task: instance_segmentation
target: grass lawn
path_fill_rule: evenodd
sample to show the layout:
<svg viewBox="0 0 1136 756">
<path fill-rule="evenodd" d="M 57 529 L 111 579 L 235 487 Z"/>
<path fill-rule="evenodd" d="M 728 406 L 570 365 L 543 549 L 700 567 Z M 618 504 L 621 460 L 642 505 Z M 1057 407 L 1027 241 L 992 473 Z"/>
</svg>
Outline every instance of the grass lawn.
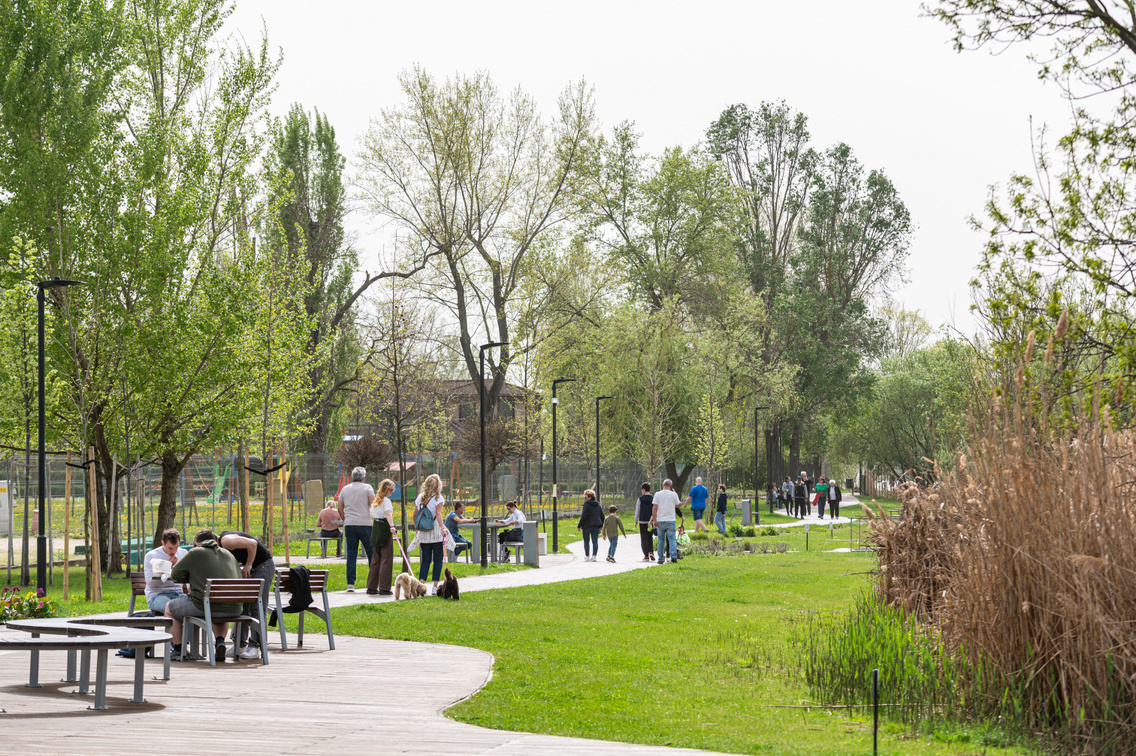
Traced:
<svg viewBox="0 0 1136 756">
<path fill-rule="evenodd" d="M 480 693 L 448 711 L 457 720 L 491 728 L 748 753 L 807 754 L 871 753 L 870 715 L 800 708 L 810 697 L 800 678 L 790 640 L 811 611 L 832 611 L 847 607 L 874 563 L 869 555 L 812 553 L 686 558 L 679 564 L 582 581 L 465 594 L 459 603 L 430 600 L 335 609 L 336 633 L 416 641 L 445 642 L 487 650 L 496 657 L 494 678 Z M 915 736 L 896 725 L 886 725 L 881 740 L 881 754 L 1018 753 L 981 744 L 978 733 L 953 731 L 938 738 Z"/>
</svg>

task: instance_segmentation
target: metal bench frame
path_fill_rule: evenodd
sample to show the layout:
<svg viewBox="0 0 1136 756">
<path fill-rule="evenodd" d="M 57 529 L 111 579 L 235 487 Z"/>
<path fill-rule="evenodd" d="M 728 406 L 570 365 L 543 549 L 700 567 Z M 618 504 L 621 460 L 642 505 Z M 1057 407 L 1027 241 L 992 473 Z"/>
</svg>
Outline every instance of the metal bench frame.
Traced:
<svg viewBox="0 0 1136 756">
<path fill-rule="evenodd" d="M 313 605 L 298 614 L 298 632 L 297 647 L 303 647 L 304 617 L 309 611 L 325 622 L 329 641 L 329 650 L 335 650 L 335 643 L 326 584 L 329 576 L 329 570 L 309 570 L 313 587 L 313 599 L 317 598 L 315 586 L 318 582 L 318 591 L 323 603 L 323 610 Z M 291 567 L 278 567 L 275 572 L 274 587 L 275 606 L 271 608 L 277 612 L 282 650 L 288 651 L 283 609 L 286 605 L 282 601 L 282 591 L 291 595 Z"/>
<path fill-rule="evenodd" d="M 213 578 L 208 580 L 203 601 L 204 618 L 186 616 L 183 621 L 181 659 L 185 660 L 191 628 L 199 628 L 203 633 L 210 666 L 216 666 L 215 645 L 212 627 L 213 622 L 230 622 L 235 625 L 244 623 L 258 626 L 261 640 L 260 647 L 263 664 L 269 664 L 266 635 L 267 623 L 265 619 L 265 609 L 260 593 L 263 581 L 258 578 Z M 230 615 L 213 615 L 211 601 L 219 603 L 255 603 L 257 607 L 257 617 L 242 614 Z"/>
</svg>

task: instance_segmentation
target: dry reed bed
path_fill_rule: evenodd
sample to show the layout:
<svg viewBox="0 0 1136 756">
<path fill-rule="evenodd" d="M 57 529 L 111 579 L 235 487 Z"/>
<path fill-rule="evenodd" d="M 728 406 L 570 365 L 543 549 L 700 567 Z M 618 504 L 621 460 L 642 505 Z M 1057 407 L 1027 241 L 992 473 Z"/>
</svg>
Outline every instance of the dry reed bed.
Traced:
<svg viewBox="0 0 1136 756">
<path fill-rule="evenodd" d="M 984 714 L 1005 713 L 1008 704 L 1021 725 L 1059 735 L 1065 744 L 1090 752 L 1136 752 L 1136 536 L 1136 434 L 1110 431 L 1107 421 L 1088 423 L 1047 443 L 1044 417 L 1035 425 L 995 406 L 983 427 L 1005 429 L 972 438 L 971 458 L 961 457 L 956 470 L 944 476 L 933 489 L 910 484 L 901 493 L 903 508 L 898 520 L 869 510 L 881 567 L 879 590 L 885 603 L 901 606 L 938 634 L 948 652 L 967 659 L 968 688 L 984 699 L 968 702 Z"/>
</svg>

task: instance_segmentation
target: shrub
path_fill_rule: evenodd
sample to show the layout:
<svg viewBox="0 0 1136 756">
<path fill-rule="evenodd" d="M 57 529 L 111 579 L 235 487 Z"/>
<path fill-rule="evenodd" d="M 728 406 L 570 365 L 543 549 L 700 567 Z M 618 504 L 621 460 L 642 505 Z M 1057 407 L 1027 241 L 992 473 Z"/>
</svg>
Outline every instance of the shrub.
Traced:
<svg viewBox="0 0 1136 756">
<path fill-rule="evenodd" d="M 0 623 L 21 619 L 53 617 L 57 614 L 56 608 L 49 598 L 37 596 L 36 592 L 30 591 L 21 596 L 19 587 L 11 587 L 4 587 L 0 593 Z"/>
<path fill-rule="evenodd" d="M 710 536 L 708 533 L 702 532 L 698 532 L 689 535 L 692 541 L 704 541 L 709 540 Z"/>
<path fill-rule="evenodd" d="M 749 538 L 756 537 L 757 533 L 754 527 L 750 526 L 744 528 L 743 533 L 744 537 Z"/>
<path fill-rule="evenodd" d="M 760 531 L 761 536 L 775 536 L 780 535 L 780 531 L 779 531 L 771 526 L 767 526 Z"/>
<path fill-rule="evenodd" d="M 742 537 L 743 533 L 743 527 L 739 524 L 733 524 L 728 529 L 728 534 L 736 538 L 737 537 Z"/>
<path fill-rule="evenodd" d="M 788 551 L 789 544 L 785 542 L 777 542 L 774 547 L 776 552 L 780 554 Z"/>
<path fill-rule="evenodd" d="M 766 540 L 757 542 L 759 552 L 762 554 L 767 554 L 770 550 L 770 545 Z"/>
</svg>

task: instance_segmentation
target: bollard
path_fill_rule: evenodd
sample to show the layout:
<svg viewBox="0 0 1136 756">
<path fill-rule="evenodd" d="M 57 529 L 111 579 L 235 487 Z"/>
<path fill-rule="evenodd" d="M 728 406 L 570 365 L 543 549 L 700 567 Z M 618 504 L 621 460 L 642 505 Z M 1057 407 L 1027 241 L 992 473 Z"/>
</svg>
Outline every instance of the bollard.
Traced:
<svg viewBox="0 0 1136 756">
<path fill-rule="evenodd" d="M 806 553 L 809 549 L 809 538 L 810 526 L 809 524 L 805 524 L 804 528 L 806 536 Z"/>
<path fill-rule="evenodd" d="M 879 754 L 879 670 L 871 670 L 871 750 L 872 756 Z"/>
</svg>

